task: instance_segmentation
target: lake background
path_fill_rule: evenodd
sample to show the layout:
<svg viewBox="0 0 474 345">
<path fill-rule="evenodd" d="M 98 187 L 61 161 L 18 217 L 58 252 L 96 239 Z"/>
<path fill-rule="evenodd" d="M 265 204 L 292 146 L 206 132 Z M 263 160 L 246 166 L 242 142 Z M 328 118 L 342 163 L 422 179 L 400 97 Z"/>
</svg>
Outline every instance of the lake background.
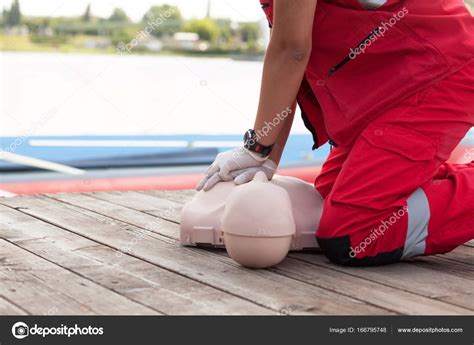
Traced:
<svg viewBox="0 0 474 345">
<path fill-rule="evenodd" d="M 240 143 L 245 130 L 252 127 L 258 102 L 262 65 L 262 61 L 244 61 L 227 58 L 215 58 L 170 56 L 116 55 L 9 52 L 2 52 L 1 115 L 0 135 L 3 149 L 13 146 L 15 153 L 56 161 L 133 154 L 161 153 L 183 148 L 183 142 L 198 142 L 197 146 L 214 146 L 222 151 Z M 311 152 L 312 140 L 298 113 L 295 119 L 292 135 L 282 163 L 324 159 L 329 148 Z"/>
<path fill-rule="evenodd" d="M 47 117 L 47 121 L 33 131 L 38 135 L 160 134 L 240 134 L 253 125 L 259 94 L 262 66 L 260 61 L 236 61 L 229 58 L 200 58 L 173 56 L 107 55 L 91 55 L 44 53 L 18 53 L 2 52 L 2 117 L 1 136 L 19 135 L 32 130 L 31 125 Z M 305 133 L 302 120 L 297 120 L 294 129 L 295 133 Z"/>
</svg>

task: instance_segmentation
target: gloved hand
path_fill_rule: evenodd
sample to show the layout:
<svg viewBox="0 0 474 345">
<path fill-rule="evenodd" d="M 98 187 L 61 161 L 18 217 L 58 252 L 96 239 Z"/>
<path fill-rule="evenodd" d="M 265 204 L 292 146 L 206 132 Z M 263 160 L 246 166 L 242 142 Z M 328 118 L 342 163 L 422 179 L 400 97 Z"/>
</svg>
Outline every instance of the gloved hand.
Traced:
<svg viewBox="0 0 474 345">
<path fill-rule="evenodd" d="M 206 191 L 212 188 L 217 183 L 221 181 L 231 181 L 236 175 L 230 173 L 240 170 L 259 167 L 266 161 L 268 157 L 262 157 L 255 153 L 249 151 L 243 147 L 233 149 L 225 152 L 219 153 L 213 163 L 208 169 L 203 179 L 199 183 L 196 188 L 198 191 L 202 189 Z"/>
<path fill-rule="evenodd" d="M 267 175 L 268 180 L 271 180 L 276 170 L 277 166 L 272 160 L 267 160 L 259 167 L 254 167 L 232 171 L 229 175 L 233 178 L 236 185 L 240 185 L 251 181 L 254 177 L 259 171 L 263 171 Z M 196 188 L 199 192 L 202 188 L 205 191 L 212 189 L 217 183 L 225 181 L 218 175 L 220 174 L 216 173 L 209 177 L 205 176 L 199 183 Z"/>
<path fill-rule="evenodd" d="M 234 177 L 234 182 L 237 186 L 251 181 L 254 177 L 259 171 L 263 171 L 266 175 L 269 181 L 271 180 L 278 166 L 271 160 L 269 159 L 263 163 L 260 167 L 254 167 L 235 171 L 230 174 Z"/>
</svg>

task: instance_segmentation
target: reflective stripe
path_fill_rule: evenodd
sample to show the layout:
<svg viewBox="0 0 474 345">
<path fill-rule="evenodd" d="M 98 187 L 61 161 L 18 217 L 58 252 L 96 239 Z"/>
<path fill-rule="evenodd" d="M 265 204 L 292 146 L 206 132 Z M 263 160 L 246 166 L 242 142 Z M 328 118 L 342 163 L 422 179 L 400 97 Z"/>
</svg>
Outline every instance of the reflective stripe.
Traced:
<svg viewBox="0 0 474 345">
<path fill-rule="evenodd" d="M 430 212 L 429 203 L 425 193 L 420 187 L 407 199 L 408 217 L 408 224 L 407 235 L 403 253 L 403 257 L 411 257 L 425 254 L 426 241 L 425 241 L 428 234 L 428 223 L 430 219 Z"/>
<path fill-rule="evenodd" d="M 359 2 L 364 8 L 372 10 L 377 9 L 377 8 L 382 6 L 383 5 L 388 1 L 386 0 L 359 0 Z"/>
</svg>

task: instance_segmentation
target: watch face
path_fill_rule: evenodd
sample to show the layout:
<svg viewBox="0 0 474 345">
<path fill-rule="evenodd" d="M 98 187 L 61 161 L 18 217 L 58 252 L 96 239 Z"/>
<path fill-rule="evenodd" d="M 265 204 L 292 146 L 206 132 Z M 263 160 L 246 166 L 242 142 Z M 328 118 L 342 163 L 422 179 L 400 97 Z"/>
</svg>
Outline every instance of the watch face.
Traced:
<svg viewBox="0 0 474 345">
<path fill-rule="evenodd" d="M 251 147 L 252 143 L 253 142 L 249 142 L 253 137 L 254 132 L 252 130 L 248 130 L 245 134 L 244 137 L 244 141 L 247 147 L 249 144 Z"/>
<path fill-rule="evenodd" d="M 245 133 L 244 138 L 244 147 L 249 150 L 260 154 L 264 156 L 265 156 L 269 155 L 272 150 L 273 145 L 269 146 L 265 146 L 258 143 L 257 140 L 257 136 L 255 131 L 251 129 Z"/>
</svg>

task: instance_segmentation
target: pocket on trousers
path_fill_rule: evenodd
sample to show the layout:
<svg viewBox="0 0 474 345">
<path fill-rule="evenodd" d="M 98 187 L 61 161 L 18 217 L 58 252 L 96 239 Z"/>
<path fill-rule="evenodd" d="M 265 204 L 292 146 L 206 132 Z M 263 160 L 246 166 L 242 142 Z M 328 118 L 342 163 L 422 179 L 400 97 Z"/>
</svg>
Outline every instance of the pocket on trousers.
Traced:
<svg viewBox="0 0 474 345">
<path fill-rule="evenodd" d="M 436 155 L 438 150 L 436 143 L 423 134 L 401 126 L 383 123 L 373 123 L 366 128 L 352 150 L 346 161 L 330 196 L 331 201 L 351 207 L 363 207 L 378 210 L 400 207 L 404 205 L 408 196 L 434 174 L 432 162 Z"/>
<path fill-rule="evenodd" d="M 386 124 L 370 124 L 362 134 L 363 138 L 372 146 L 383 149 L 402 156 L 413 161 L 424 161 L 434 159 L 437 149 L 437 148 L 434 142 L 426 136 L 410 129 L 394 125 Z"/>
</svg>

